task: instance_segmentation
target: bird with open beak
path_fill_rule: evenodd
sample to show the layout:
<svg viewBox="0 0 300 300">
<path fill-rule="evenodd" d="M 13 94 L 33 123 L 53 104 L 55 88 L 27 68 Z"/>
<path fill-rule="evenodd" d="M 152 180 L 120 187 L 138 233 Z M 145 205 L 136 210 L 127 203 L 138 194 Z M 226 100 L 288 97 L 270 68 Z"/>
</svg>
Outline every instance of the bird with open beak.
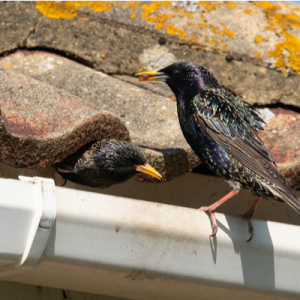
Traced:
<svg viewBox="0 0 300 300">
<path fill-rule="evenodd" d="M 140 172 L 161 180 L 162 178 L 161 174 L 148 164 L 147 160 L 138 146 L 126 141 L 121 141 L 112 139 L 89 143 L 82 147 L 75 153 L 65 159 L 61 162 L 54 165 L 55 168 L 62 177 L 72 182 L 93 187 L 106 188 L 119 183 L 124 182 Z"/>
<path fill-rule="evenodd" d="M 215 215 L 216 208 L 240 191 L 240 188 L 249 189 L 256 198 L 249 211 L 242 215 L 248 222 L 250 236 L 249 241 L 253 238 L 253 229 L 251 218 L 257 205 L 262 197 L 271 200 L 275 200 L 287 203 L 299 213 L 300 209 L 300 201 L 293 191 L 287 184 L 276 165 L 270 153 L 258 133 L 258 129 L 263 130 L 264 123 L 253 106 L 226 91 L 206 68 L 190 61 L 173 64 L 158 70 L 142 72 L 137 74 L 140 81 L 161 81 L 166 83 L 176 95 L 178 116 L 181 128 L 185 138 L 193 150 L 199 157 L 201 161 L 207 165 L 209 169 L 219 176 L 223 177 L 232 187 L 232 191 L 221 199 L 208 207 L 201 207 L 210 217 L 214 236 L 217 232 L 218 227 Z"/>
</svg>

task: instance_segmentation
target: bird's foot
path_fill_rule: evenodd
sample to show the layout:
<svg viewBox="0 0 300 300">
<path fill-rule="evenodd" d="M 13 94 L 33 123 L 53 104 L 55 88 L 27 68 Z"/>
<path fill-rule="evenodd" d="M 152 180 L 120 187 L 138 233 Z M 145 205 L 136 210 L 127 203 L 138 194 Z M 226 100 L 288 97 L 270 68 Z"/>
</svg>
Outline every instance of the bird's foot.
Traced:
<svg viewBox="0 0 300 300">
<path fill-rule="evenodd" d="M 232 191 L 219 200 L 215 202 L 215 203 L 211 205 L 206 207 L 207 206 L 200 207 L 199 210 L 203 210 L 209 216 L 212 223 L 212 226 L 213 232 L 211 236 L 211 237 L 216 235 L 218 230 L 218 226 L 217 221 L 215 215 L 215 211 L 217 207 L 218 207 L 229 199 L 235 195 L 239 193 L 240 190 L 235 190 L 233 191 Z"/>
<path fill-rule="evenodd" d="M 212 237 L 216 235 L 218 230 L 218 226 L 217 221 L 215 215 L 215 209 L 210 206 L 203 206 L 198 209 L 204 211 L 209 217 L 211 221 L 212 225 L 213 233 L 209 236 Z"/>
<path fill-rule="evenodd" d="M 261 199 L 261 197 L 257 198 L 256 198 L 250 209 L 244 214 L 241 214 L 240 217 L 242 217 L 247 220 L 249 233 L 250 233 L 250 238 L 245 242 L 250 242 L 252 240 L 254 231 L 251 219 L 256 208 Z"/>
</svg>

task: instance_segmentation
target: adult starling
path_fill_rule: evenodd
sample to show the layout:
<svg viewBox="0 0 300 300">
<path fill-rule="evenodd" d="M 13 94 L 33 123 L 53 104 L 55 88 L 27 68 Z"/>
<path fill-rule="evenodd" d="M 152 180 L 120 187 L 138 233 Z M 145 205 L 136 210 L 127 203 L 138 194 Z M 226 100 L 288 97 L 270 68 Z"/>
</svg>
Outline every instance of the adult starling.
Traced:
<svg viewBox="0 0 300 300">
<path fill-rule="evenodd" d="M 204 163 L 216 174 L 224 178 L 232 186 L 232 191 L 221 199 L 210 206 L 199 208 L 208 214 L 212 222 L 213 232 L 212 236 L 216 234 L 218 227 L 214 212 L 217 207 L 239 192 L 240 188 L 250 189 L 253 194 L 257 197 L 249 211 L 242 215 L 248 222 L 250 236 L 249 241 L 253 238 L 253 230 L 251 218 L 256 207 L 262 197 L 271 200 L 284 201 L 300 213 L 300 200 L 286 183 L 268 150 L 259 135 L 258 129 L 263 130 L 263 122 L 254 107 L 225 90 L 208 70 L 202 66 L 188 61 L 173 64 L 162 69 L 138 73 L 140 81 L 161 81 L 166 82 L 176 96 L 179 121 L 184 136 L 191 147 L 200 159 Z"/>
<path fill-rule="evenodd" d="M 103 189 L 119 183 L 124 182 L 140 172 L 147 174 L 160 180 L 162 177 L 157 171 L 148 164 L 146 159 L 139 147 L 129 142 L 110 139 L 101 141 L 89 143 L 81 148 L 76 152 L 59 163 L 54 165 L 58 173 L 67 180 L 84 185 Z"/>
</svg>

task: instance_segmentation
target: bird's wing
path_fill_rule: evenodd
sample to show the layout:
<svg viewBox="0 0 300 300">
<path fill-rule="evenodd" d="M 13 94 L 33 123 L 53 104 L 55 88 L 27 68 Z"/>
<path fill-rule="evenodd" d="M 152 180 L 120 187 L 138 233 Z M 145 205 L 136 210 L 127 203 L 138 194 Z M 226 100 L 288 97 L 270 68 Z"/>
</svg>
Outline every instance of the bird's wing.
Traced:
<svg viewBox="0 0 300 300">
<path fill-rule="evenodd" d="M 86 145 L 82 147 L 76 152 L 66 158 L 62 161 L 54 165 L 59 172 L 64 173 L 77 173 L 80 168 L 85 167 L 92 161 L 92 151 L 95 151 L 99 146 L 100 142 L 96 142 L 96 143 L 91 142 Z"/>
<path fill-rule="evenodd" d="M 255 110 L 251 105 L 243 103 L 245 109 L 249 110 L 241 113 L 237 107 L 213 91 L 202 91 L 201 94 L 194 98 L 193 103 L 195 108 L 193 116 L 194 121 L 202 132 L 209 135 L 215 142 L 226 150 L 230 154 L 247 167 L 254 172 L 272 183 L 274 183 L 285 190 L 286 186 L 285 181 L 275 164 L 269 152 L 258 134 L 257 129 L 262 121 L 255 112 Z"/>
<path fill-rule="evenodd" d="M 203 91 L 193 99 L 196 114 L 202 119 L 197 121 L 203 132 L 204 124 L 213 131 L 222 135 L 235 146 L 241 149 L 242 152 L 246 145 L 247 147 L 248 154 L 256 158 L 263 158 L 272 163 L 274 163 L 274 161 L 259 135 L 257 129 L 264 129 L 261 123 L 265 122 L 258 116 L 254 107 L 238 98 L 228 99 L 230 94 L 227 91 L 221 92 L 209 90 L 207 91 Z M 202 124 L 201 120 L 205 122 Z"/>
</svg>

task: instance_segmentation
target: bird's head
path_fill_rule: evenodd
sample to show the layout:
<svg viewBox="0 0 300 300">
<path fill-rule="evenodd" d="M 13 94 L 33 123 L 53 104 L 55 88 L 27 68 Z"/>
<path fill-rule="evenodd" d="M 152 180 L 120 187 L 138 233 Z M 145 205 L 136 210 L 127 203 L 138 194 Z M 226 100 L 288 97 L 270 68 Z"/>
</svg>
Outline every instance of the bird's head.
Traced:
<svg viewBox="0 0 300 300">
<path fill-rule="evenodd" d="M 207 69 L 200 65 L 189 61 L 172 64 L 166 67 L 161 69 L 143 72 L 136 74 L 136 76 L 139 76 L 139 81 L 153 81 L 166 82 L 171 89 L 177 97 L 181 95 L 194 97 L 196 95 L 202 90 L 209 88 L 215 88 L 219 87 L 219 83 Z"/>
<path fill-rule="evenodd" d="M 141 148 L 129 142 L 113 140 L 107 140 L 102 144 L 100 149 L 94 155 L 94 164 L 101 173 L 106 173 L 106 177 L 116 181 L 114 182 L 117 183 L 122 182 L 130 178 L 140 172 L 151 176 L 158 179 L 162 178 L 161 174 L 148 164 L 146 159 L 141 150 Z"/>
<path fill-rule="evenodd" d="M 96 142 L 92 142 L 86 145 L 70 156 L 63 161 L 55 165 L 56 170 L 66 179 L 73 182 L 93 187 L 106 188 L 119 183 L 124 182 L 140 172 L 151 176 L 158 179 L 162 179 L 161 174 L 148 164 L 146 159 L 139 147 L 129 142 L 111 139 Z"/>
</svg>

